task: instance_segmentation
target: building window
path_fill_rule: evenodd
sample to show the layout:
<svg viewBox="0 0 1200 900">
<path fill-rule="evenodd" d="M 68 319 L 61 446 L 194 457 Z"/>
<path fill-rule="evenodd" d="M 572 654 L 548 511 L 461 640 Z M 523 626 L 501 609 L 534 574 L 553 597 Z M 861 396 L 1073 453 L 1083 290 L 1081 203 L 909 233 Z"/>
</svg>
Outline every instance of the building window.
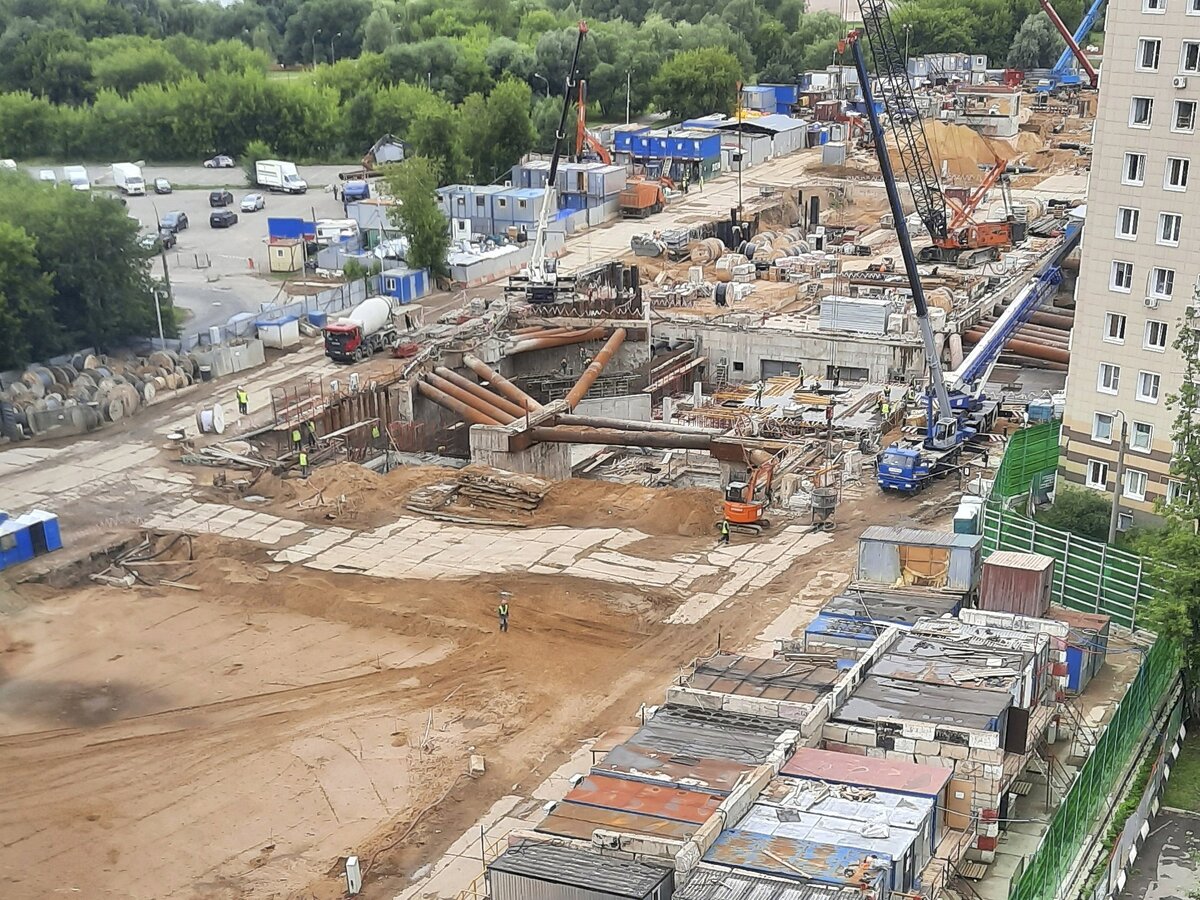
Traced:
<svg viewBox="0 0 1200 900">
<path fill-rule="evenodd" d="M 1159 64 L 1161 45 L 1161 41 L 1157 39 L 1145 38 L 1139 38 L 1136 63 L 1136 68 L 1141 71 L 1157 71 Z"/>
<path fill-rule="evenodd" d="M 1147 452 L 1151 451 L 1153 430 L 1152 424 L 1140 422 L 1134 422 L 1129 439 L 1129 449 L 1141 452 Z"/>
<path fill-rule="evenodd" d="M 1147 473 L 1136 470 L 1130 469 L 1125 471 L 1124 476 L 1124 487 L 1123 494 L 1130 499 L 1136 501 L 1144 501 L 1147 483 Z"/>
<path fill-rule="evenodd" d="M 1134 268 L 1132 262 L 1113 260 L 1110 278 L 1110 290 L 1127 293 L 1132 290 L 1131 289 Z"/>
<path fill-rule="evenodd" d="M 395 278 L 388 278 L 384 279 L 384 291 L 391 293 L 395 293 L 397 286 L 397 282 Z"/>
<path fill-rule="evenodd" d="M 1160 213 L 1157 243 L 1169 246 L 1179 246 L 1182 215 L 1172 213 Z"/>
<path fill-rule="evenodd" d="M 1126 316 L 1122 314 L 1112 313 L 1106 313 L 1105 322 L 1104 341 L 1112 343 L 1123 343 L 1125 338 L 1126 326 Z"/>
<path fill-rule="evenodd" d="M 1126 152 L 1124 156 L 1122 183 L 1128 185 L 1141 186 L 1144 182 L 1146 155 L 1141 153 Z"/>
<path fill-rule="evenodd" d="M 1157 14 L 1165 13 L 1166 7 L 1166 0 L 1143 0 L 1142 8 L 1143 12 Z M 1189 0 L 1189 2 L 1194 2 L 1194 0 Z"/>
<path fill-rule="evenodd" d="M 1191 133 L 1195 130 L 1196 108 L 1196 101 L 1175 100 L 1174 105 L 1174 113 L 1172 125 L 1172 131 Z"/>
<path fill-rule="evenodd" d="M 1144 348 L 1148 350 L 1163 352 L 1167 347 L 1168 326 L 1166 322 L 1150 320 L 1146 322 L 1144 340 Z"/>
<path fill-rule="evenodd" d="M 1136 399 L 1143 402 L 1154 403 L 1158 402 L 1160 390 L 1161 376 L 1157 373 L 1146 371 L 1140 371 L 1137 381 Z"/>
<path fill-rule="evenodd" d="M 1156 267 L 1151 270 L 1148 288 L 1150 296 L 1162 300 L 1170 300 L 1173 294 L 1174 270 L 1160 267 Z"/>
<path fill-rule="evenodd" d="M 1116 237 L 1120 239 L 1135 240 L 1137 236 L 1140 215 L 1140 211 L 1136 208 L 1118 207 L 1116 221 Z"/>
<path fill-rule="evenodd" d="M 1120 367 L 1110 363 L 1100 363 L 1099 370 L 1097 388 L 1098 392 L 1110 394 L 1115 394 L 1119 392 L 1120 372 Z"/>
<path fill-rule="evenodd" d="M 1187 158 L 1168 157 L 1164 181 L 1164 188 L 1168 190 L 1183 191 L 1187 189 L 1189 174 L 1190 162 Z"/>
<path fill-rule="evenodd" d="M 1180 71 L 1184 73 L 1195 73 L 1200 72 L 1200 42 L 1194 41 L 1184 41 L 1182 45 L 1180 64 Z"/>
<path fill-rule="evenodd" d="M 486 200 L 486 196 L 476 196 L 475 200 L 477 208 L 482 209 L 485 207 Z"/>
<path fill-rule="evenodd" d="M 1130 127 L 1149 128 L 1152 122 L 1153 108 L 1153 99 L 1146 97 L 1132 97 L 1129 121 Z"/>
<path fill-rule="evenodd" d="M 1170 480 L 1167 482 L 1166 495 L 1167 503 L 1173 503 L 1181 500 L 1185 502 L 1190 501 L 1190 492 L 1185 491 L 1183 483 L 1175 480 Z"/>
<path fill-rule="evenodd" d="M 1112 442 L 1113 416 L 1111 415 L 1097 412 L 1094 416 L 1092 436 L 1093 440 L 1106 443 Z"/>
<path fill-rule="evenodd" d="M 1200 15 L 1200 0 L 1187 0 L 1187 15 Z"/>
<path fill-rule="evenodd" d="M 1092 488 L 1097 488 L 1103 490 L 1107 488 L 1108 464 L 1104 461 L 1089 459 L 1087 468 L 1086 485 Z"/>
</svg>

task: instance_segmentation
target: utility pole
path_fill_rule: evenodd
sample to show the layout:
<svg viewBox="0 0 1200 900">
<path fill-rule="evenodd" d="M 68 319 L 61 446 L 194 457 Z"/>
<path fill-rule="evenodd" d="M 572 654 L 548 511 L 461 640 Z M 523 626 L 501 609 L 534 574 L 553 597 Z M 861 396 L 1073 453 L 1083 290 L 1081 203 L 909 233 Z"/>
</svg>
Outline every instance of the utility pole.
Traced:
<svg viewBox="0 0 1200 900">
<path fill-rule="evenodd" d="M 1120 501 L 1123 493 L 1123 480 L 1124 460 L 1127 441 L 1127 422 L 1123 411 L 1117 410 L 1115 414 L 1121 416 L 1121 426 L 1115 474 L 1115 482 L 1113 499 L 1108 532 L 1108 543 L 1113 544 L 1116 539 L 1118 525 Z"/>
<path fill-rule="evenodd" d="M 631 90 L 631 69 L 627 69 L 627 90 L 626 113 L 626 125 L 630 124 Z"/>
<path fill-rule="evenodd" d="M 736 104 L 738 124 L 738 168 L 737 172 L 738 180 L 738 219 L 741 220 L 743 206 L 742 183 L 742 172 L 745 164 L 744 160 L 743 131 L 742 125 L 743 121 L 742 84 L 739 80 L 736 84 L 737 95 Z"/>
<path fill-rule="evenodd" d="M 315 72 L 316 67 L 317 67 L 316 40 L 318 36 L 322 34 L 322 29 L 317 29 L 311 39 L 312 47 L 312 67 Z"/>
</svg>

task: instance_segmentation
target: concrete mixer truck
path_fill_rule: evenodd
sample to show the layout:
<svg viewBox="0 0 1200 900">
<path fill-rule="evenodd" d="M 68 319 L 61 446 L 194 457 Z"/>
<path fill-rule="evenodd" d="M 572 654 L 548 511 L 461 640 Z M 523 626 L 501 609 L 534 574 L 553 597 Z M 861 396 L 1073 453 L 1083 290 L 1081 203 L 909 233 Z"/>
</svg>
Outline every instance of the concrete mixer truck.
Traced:
<svg viewBox="0 0 1200 900">
<path fill-rule="evenodd" d="M 389 297 L 377 296 L 367 299 L 351 310 L 347 316 L 332 321 L 325 326 L 324 333 L 325 355 L 335 361 L 348 363 L 362 360 L 380 350 L 393 346 L 398 338 L 398 332 L 392 320 L 392 301 Z"/>
</svg>

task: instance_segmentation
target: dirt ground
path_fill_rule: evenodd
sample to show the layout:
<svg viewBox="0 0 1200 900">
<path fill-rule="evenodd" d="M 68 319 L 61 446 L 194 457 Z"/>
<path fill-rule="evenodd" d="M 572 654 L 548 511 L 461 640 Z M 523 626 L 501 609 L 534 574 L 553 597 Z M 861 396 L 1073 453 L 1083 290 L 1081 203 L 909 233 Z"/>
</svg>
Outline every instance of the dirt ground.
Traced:
<svg viewBox="0 0 1200 900">
<path fill-rule="evenodd" d="M 434 581 L 383 580 L 277 564 L 255 545 L 210 536 L 176 544 L 153 573 L 201 588 L 82 586 L 64 591 L 30 584 L 3 592 L 7 615 L 0 636 L 0 861 L 0 895 L 16 900 L 46 896 L 42 872 L 53 871 L 56 888 L 92 898 L 341 898 L 340 859 L 353 852 L 364 861 L 368 898 L 391 897 L 502 795 L 539 782 L 587 737 L 629 722 L 642 702 L 657 702 L 677 668 L 716 645 L 745 645 L 782 610 L 811 572 L 783 578 L 690 626 L 663 624 L 680 597 L 572 577 L 523 574 Z M 664 491 L 586 481 L 557 484 L 538 511 L 539 524 L 630 526 L 661 538 L 638 544 L 643 556 L 709 549 L 718 495 L 706 490 Z M 259 481 L 271 507 L 287 506 L 317 489 L 358 498 L 356 530 L 393 511 L 409 490 L 453 474 L 444 469 L 402 469 L 382 476 L 334 467 L 301 485 Z M 873 522 L 914 520 L 919 504 L 878 494 L 867 485 L 862 499 L 844 505 L 834 542 L 797 568 L 848 570 L 860 529 Z M 494 612 L 501 590 L 512 594 L 512 631 L 499 635 Z M 472 752 L 486 759 L 483 776 L 467 775 Z"/>
</svg>

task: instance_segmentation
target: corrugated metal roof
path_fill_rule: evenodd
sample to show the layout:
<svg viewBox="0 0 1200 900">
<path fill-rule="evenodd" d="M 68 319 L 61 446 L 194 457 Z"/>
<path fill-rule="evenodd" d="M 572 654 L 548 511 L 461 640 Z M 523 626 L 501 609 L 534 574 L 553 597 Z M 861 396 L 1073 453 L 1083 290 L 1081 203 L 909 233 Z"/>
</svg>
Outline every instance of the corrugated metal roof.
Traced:
<svg viewBox="0 0 1200 900">
<path fill-rule="evenodd" d="M 684 841 L 690 839 L 700 826 L 694 823 L 674 821 L 658 817 L 630 813 L 626 811 L 588 806 L 564 801 L 557 804 L 552 812 L 535 827 L 538 832 L 589 841 L 596 829 Z"/>
<path fill-rule="evenodd" d="M 869 866 L 865 853 L 857 849 L 807 841 L 772 837 L 739 830 L 726 830 L 720 835 L 704 856 L 705 861 L 793 878 L 799 876 L 810 880 L 838 885 L 876 885 L 883 879 L 883 872 Z M 892 860 L 884 856 L 876 865 L 890 870 Z"/>
<path fill-rule="evenodd" d="M 986 730 L 997 730 L 997 718 L 1012 704 L 1014 698 L 1009 692 L 970 687 L 962 687 L 896 679 L 868 674 L 834 716 L 839 721 L 870 724 L 881 718 L 895 718 L 935 725 L 948 725 Z"/>
<path fill-rule="evenodd" d="M 821 611 L 874 621 L 893 622 L 912 625 L 921 617 L 937 617 L 953 612 L 961 605 L 962 597 L 961 593 L 946 593 L 879 589 L 871 590 L 850 588 L 833 597 Z"/>
<path fill-rule="evenodd" d="M 918 839 L 918 830 L 911 828 L 881 826 L 877 823 L 858 822 L 842 818 L 794 809 L 782 809 L 772 805 L 755 804 L 737 824 L 737 830 L 758 834 L 835 845 L 842 848 L 853 848 L 867 854 L 884 855 L 900 859 Z M 864 833 L 869 824 L 880 833 L 876 837 Z"/>
<path fill-rule="evenodd" d="M 761 659 L 732 654 L 720 653 L 698 663 L 693 674 L 687 678 L 687 686 L 697 689 L 735 695 L 812 704 L 830 692 L 839 678 L 836 656 L 819 656 L 794 660 Z"/>
<path fill-rule="evenodd" d="M 564 799 L 570 802 L 662 818 L 675 821 L 701 824 L 711 816 L 721 802 L 719 798 L 708 792 L 688 790 L 671 785 L 657 785 L 600 774 L 592 774 L 569 792 Z"/>
<path fill-rule="evenodd" d="M 792 879 L 785 880 L 701 864 L 694 872 L 686 884 L 674 893 L 675 900 L 862 900 L 863 896 L 859 888 L 816 883 L 802 883 Z"/>
<path fill-rule="evenodd" d="M 1040 554 L 1009 551 L 995 551 L 985 559 L 985 565 L 1036 571 L 1043 571 L 1054 566 L 1055 560 L 1051 557 Z"/>
<path fill-rule="evenodd" d="M 867 644 L 872 643 L 887 627 L 881 624 L 822 612 L 806 627 L 805 633 L 817 636 L 826 636 L 857 640 Z"/>
<path fill-rule="evenodd" d="M 601 762 L 593 766 L 593 771 L 619 774 L 631 779 L 656 783 L 667 782 L 685 784 L 692 788 L 724 795 L 733 790 L 742 774 L 753 768 L 758 764 L 702 757 L 681 753 L 677 755 L 643 746 L 631 740 L 610 751 Z"/>
<path fill-rule="evenodd" d="M 673 869 L 606 857 L 554 843 L 529 841 L 512 846 L 487 866 L 489 871 L 505 872 L 538 880 L 579 887 L 623 897 L 641 900 L 665 880 L 673 876 Z"/>
<path fill-rule="evenodd" d="M 1083 612 L 1052 606 L 1047 614 L 1047 618 L 1066 623 L 1074 628 L 1096 631 L 1104 631 L 1110 626 L 1111 617 L 1106 615 Z"/>
<path fill-rule="evenodd" d="M 982 535 L 972 535 L 922 529 L 884 526 L 869 526 L 860 537 L 860 541 L 879 541 L 904 545 L 947 547 L 958 547 L 972 549 L 980 546 L 983 539 Z"/>
<path fill-rule="evenodd" d="M 957 682 L 952 675 L 977 675 L 991 668 L 1015 669 L 1019 673 L 1023 671 L 1034 655 L 1017 650 L 1004 650 L 966 646 L 960 643 L 911 634 L 902 637 L 871 665 L 870 671 L 873 675 L 939 684 L 950 684 L 966 687 L 988 687 L 1006 689 L 1021 679 L 1021 675 L 995 675 L 988 678 Z"/>
<path fill-rule="evenodd" d="M 843 784 L 859 785 L 880 790 L 916 794 L 935 797 L 941 793 L 952 774 L 952 770 L 940 767 L 927 766 L 895 760 L 877 759 L 850 754 L 802 747 L 782 767 L 780 774 Z"/>
<path fill-rule="evenodd" d="M 817 814 L 858 822 L 880 822 L 893 827 L 921 830 L 927 827 L 937 804 L 932 797 L 918 796 L 856 786 L 834 785 L 819 781 L 788 776 L 776 778 L 767 785 L 759 799 L 760 804 L 778 806 L 785 809 L 801 809 Z"/>
</svg>

